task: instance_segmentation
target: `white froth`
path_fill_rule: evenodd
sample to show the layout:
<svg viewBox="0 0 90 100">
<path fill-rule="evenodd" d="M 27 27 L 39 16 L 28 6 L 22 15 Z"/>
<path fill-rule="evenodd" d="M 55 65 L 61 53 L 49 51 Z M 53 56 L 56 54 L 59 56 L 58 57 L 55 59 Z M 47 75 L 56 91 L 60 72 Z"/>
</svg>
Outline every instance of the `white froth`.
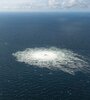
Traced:
<svg viewBox="0 0 90 100">
<path fill-rule="evenodd" d="M 76 74 L 74 73 L 78 71 L 87 72 L 88 70 L 88 63 L 83 60 L 81 56 L 75 53 L 74 53 L 71 51 L 65 49 L 61 49 L 53 47 L 49 48 L 29 48 L 23 51 L 19 51 L 15 53 L 13 53 L 13 56 L 16 57 L 17 61 L 27 63 L 25 64 L 33 65 L 37 66 L 41 68 L 45 67 L 49 69 L 56 69 L 54 70 L 58 69 L 61 70 L 70 74 Z"/>
<path fill-rule="evenodd" d="M 57 55 L 53 52 L 49 51 L 38 51 L 34 53 L 33 52 L 32 57 L 35 59 L 45 61 L 50 61 L 55 59 L 56 57 L 57 59 Z"/>
</svg>

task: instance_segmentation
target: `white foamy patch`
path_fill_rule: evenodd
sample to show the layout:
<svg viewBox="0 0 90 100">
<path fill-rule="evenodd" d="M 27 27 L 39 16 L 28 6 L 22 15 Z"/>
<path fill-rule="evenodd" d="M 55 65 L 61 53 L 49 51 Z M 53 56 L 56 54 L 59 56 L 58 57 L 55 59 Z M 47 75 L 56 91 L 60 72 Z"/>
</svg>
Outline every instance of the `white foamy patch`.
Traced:
<svg viewBox="0 0 90 100">
<path fill-rule="evenodd" d="M 27 49 L 23 51 L 19 51 L 15 53 L 13 53 L 13 56 L 16 57 L 17 61 L 27 63 L 25 64 L 33 65 L 37 66 L 41 68 L 45 67 L 49 69 L 56 69 L 54 70 L 58 69 L 61 70 L 70 74 L 75 74 L 75 72 L 79 71 L 84 72 L 88 72 L 89 68 L 88 70 L 89 66 L 88 68 L 88 63 L 83 60 L 83 57 L 75 53 L 74 53 L 71 51 L 65 49 L 61 49 L 53 47 L 49 48 L 27 48 Z"/>
</svg>

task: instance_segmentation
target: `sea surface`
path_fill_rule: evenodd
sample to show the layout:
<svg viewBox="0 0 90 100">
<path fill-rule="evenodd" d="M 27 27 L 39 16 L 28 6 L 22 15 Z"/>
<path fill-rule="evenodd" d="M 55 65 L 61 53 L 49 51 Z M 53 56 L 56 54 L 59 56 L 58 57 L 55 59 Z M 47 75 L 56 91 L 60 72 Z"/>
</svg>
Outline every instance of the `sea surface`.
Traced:
<svg viewBox="0 0 90 100">
<path fill-rule="evenodd" d="M 86 12 L 42 12 L 22 13 L 7 13 L 3 12 L 5 13 L 0 13 L 0 100 L 90 100 L 90 73 L 86 73 L 78 72 L 74 75 L 69 74 L 59 70 L 50 70 L 46 68 L 40 68 L 36 66 L 32 66 L 24 63 L 17 62 L 15 58 L 11 54 L 18 51 L 27 49 L 25 48 L 53 47 L 71 50 L 72 51 L 83 56 L 87 61 L 89 64 L 90 62 L 90 13 Z"/>
</svg>

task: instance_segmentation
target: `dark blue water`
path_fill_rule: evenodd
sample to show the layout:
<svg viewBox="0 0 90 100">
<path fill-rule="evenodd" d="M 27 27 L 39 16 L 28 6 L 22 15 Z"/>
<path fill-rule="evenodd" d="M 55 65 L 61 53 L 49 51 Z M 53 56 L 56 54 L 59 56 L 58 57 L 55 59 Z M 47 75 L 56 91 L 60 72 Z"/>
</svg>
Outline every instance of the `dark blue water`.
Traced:
<svg viewBox="0 0 90 100">
<path fill-rule="evenodd" d="M 83 56 L 84 56 L 88 63 L 90 62 L 90 13 L 58 13 L 55 12 L 51 13 L 0 13 L 0 100 L 90 100 L 90 74 L 88 73 L 84 73 L 78 72 L 74 75 L 72 75 L 65 73 L 61 71 L 54 71 L 45 68 L 41 69 L 35 66 L 31 66 L 23 63 L 17 62 L 13 56 L 12 57 L 12 53 L 16 52 L 19 50 L 23 50 L 27 48 L 42 47 L 49 47 L 54 46 L 59 48 L 63 48 L 71 50 Z"/>
</svg>

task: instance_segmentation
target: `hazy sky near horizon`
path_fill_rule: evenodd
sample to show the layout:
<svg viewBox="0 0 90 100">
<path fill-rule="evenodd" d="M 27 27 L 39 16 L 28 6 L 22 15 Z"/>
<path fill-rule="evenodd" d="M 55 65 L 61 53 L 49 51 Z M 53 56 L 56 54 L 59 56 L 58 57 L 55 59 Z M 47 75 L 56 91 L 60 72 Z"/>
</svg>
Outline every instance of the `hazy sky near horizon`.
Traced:
<svg viewBox="0 0 90 100">
<path fill-rule="evenodd" d="M 39 10 L 48 10 L 46 11 L 51 10 L 76 10 L 74 9 L 78 10 L 76 9 L 83 10 L 81 9 L 85 10 L 89 10 L 90 8 L 90 0 L 0 0 L 0 11 L 24 11 Z"/>
</svg>

